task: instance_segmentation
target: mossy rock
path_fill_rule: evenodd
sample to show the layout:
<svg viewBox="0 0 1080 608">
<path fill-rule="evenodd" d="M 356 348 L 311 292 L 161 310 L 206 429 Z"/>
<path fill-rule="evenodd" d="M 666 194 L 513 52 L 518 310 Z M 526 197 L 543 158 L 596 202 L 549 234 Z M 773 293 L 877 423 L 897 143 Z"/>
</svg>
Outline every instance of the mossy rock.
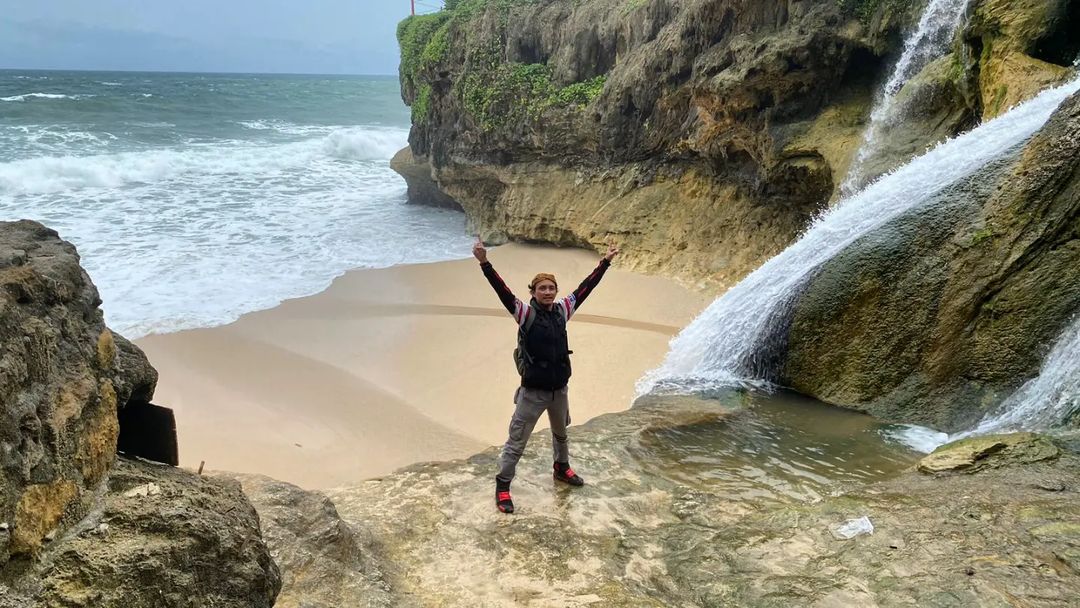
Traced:
<svg viewBox="0 0 1080 608">
<path fill-rule="evenodd" d="M 920 461 L 917 467 L 919 471 L 930 474 L 951 472 L 964 473 L 974 473 L 985 469 L 1031 463 L 1054 459 L 1061 455 L 1061 450 L 1045 437 L 1034 433 L 1023 432 L 1017 433 L 988 435 L 963 439 L 941 446 Z"/>
</svg>

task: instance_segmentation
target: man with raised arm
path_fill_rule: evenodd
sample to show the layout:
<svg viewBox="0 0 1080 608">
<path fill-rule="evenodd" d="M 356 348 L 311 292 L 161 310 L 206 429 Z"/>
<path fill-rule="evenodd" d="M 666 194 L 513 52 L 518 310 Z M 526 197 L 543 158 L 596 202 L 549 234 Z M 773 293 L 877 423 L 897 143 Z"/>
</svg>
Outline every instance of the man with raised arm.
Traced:
<svg viewBox="0 0 1080 608">
<path fill-rule="evenodd" d="M 567 383 L 571 375 L 570 353 L 565 325 L 600 281 L 619 249 L 612 244 L 594 271 L 568 297 L 556 299 L 558 291 L 556 277 L 547 273 L 537 274 L 529 284 L 530 301 L 526 304 L 516 297 L 488 261 L 485 247 L 479 237 L 472 250 L 484 274 L 501 301 L 518 325 L 518 345 L 513 354 L 522 381 L 514 397 L 515 410 L 510 423 L 508 439 L 501 452 L 496 480 L 496 506 L 502 513 L 514 513 L 514 507 L 510 492 L 510 485 L 515 475 L 516 466 L 539 417 L 547 411 L 553 439 L 553 476 L 554 480 L 580 487 L 585 482 L 569 465 L 567 427 L 570 423 Z"/>
</svg>

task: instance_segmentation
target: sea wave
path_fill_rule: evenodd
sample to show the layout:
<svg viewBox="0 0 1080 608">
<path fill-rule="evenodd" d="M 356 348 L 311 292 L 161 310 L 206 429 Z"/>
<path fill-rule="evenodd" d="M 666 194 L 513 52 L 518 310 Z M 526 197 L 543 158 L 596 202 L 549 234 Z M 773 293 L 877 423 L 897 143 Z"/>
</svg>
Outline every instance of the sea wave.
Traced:
<svg viewBox="0 0 1080 608">
<path fill-rule="evenodd" d="M 341 129 L 332 132 L 322 141 L 322 149 L 328 156 L 345 160 L 374 160 L 389 159 L 407 143 L 407 133 L 400 130 Z"/>
<path fill-rule="evenodd" d="M 47 99 L 70 99 L 75 100 L 92 97 L 96 95 L 71 95 L 48 93 L 42 93 L 36 92 L 6 97 L 0 97 L 0 101 L 11 102 L 22 102 L 32 98 Z"/>
<path fill-rule="evenodd" d="M 350 128 L 336 130 L 322 137 L 276 145 L 263 145 L 227 140 L 207 145 L 194 145 L 183 148 L 82 156 L 61 156 L 24 159 L 0 164 L 0 194 L 28 194 L 58 192 L 88 188 L 116 188 L 132 183 L 154 183 L 189 175 L 263 175 L 304 167 L 320 160 L 369 161 L 387 160 L 406 143 L 407 132 L 402 129 L 380 129 Z"/>
</svg>

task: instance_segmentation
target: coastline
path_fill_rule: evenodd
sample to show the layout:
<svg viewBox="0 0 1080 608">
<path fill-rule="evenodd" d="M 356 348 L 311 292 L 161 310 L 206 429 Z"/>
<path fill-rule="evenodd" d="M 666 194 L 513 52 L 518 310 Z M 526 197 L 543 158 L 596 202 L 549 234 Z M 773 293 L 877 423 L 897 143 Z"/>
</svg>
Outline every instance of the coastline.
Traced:
<svg viewBox="0 0 1080 608">
<path fill-rule="evenodd" d="M 516 340 L 512 319 L 501 306 L 472 258 L 462 260 L 348 271 L 322 293 L 286 301 L 271 309 L 250 313 L 225 326 L 142 337 L 137 342 L 161 374 L 155 401 L 176 411 L 182 466 L 215 469 L 264 474 L 308 488 L 325 488 L 385 474 L 412 463 L 464 457 L 503 442 L 518 379 L 510 356 Z M 628 408 L 634 393 L 634 382 L 663 358 L 669 340 L 711 300 L 667 278 L 637 274 L 612 268 L 569 326 L 575 373 L 570 384 L 572 421 L 578 425 L 598 415 Z M 587 251 L 511 244 L 491 249 L 489 258 L 516 294 L 525 299 L 528 279 L 538 271 L 554 272 L 560 281 L 560 293 L 567 293 L 596 266 L 598 256 Z"/>
</svg>

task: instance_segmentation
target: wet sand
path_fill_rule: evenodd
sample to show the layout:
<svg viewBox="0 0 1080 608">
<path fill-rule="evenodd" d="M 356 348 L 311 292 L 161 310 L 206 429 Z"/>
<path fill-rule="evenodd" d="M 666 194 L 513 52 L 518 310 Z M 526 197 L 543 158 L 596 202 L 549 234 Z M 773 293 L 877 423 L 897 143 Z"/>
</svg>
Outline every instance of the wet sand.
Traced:
<svg viewBox="0 0 1080 608">
<path fill-rule="evenodd" d="M 249 314 L 227 326 L 146 337 L 137 341 L 161 375 L 154 402 L 176 409 L 182 465 L 265 474 L 309 488 L 323 488 L 381 475 L 415 462 L 463 457 L 504 441 L 518 379 L 510 356 L 516 341 L 515 326 L 473 260 L 349 271 L 321 294 L 287 301 L 272 309 Z M 671 337 L 708 303 L 708 299 L 667 279 L 611 269 L 568 327 L 575 371 L 569 387 L 573 423 L 630 406 L 636 379 L 661 361 Z M 537 271 L 555 272 L 563 296 L 594 268 L 599 257 L 583 251 L 508 244 L 488 251 L 490 260 L 519 298 L 527 298 L 527 282 Z"/>
</svg>

